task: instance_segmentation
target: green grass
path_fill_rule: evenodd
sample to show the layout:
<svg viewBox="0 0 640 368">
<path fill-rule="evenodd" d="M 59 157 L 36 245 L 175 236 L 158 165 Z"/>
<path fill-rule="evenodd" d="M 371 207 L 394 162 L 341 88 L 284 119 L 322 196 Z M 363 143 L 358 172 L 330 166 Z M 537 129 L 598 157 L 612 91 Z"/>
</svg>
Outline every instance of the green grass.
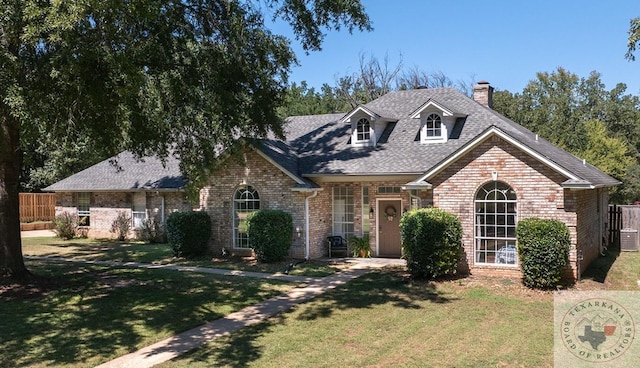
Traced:
<svg viewBox="0 0 640 368">
<path fill-rule="evenodd" d="M 251 278 L 225 277 L 212 275 L 161 270 L 125 269 L 52 262 L 27 261 L 27 267 L 34 273 L 54 280 L 47 291 L 30 295 L 28 289 L 22 291 L 20 297 L 13 296 L 11 288 L 0 296 L 0 351 L 0 367 L 55 367 L 62 366 L 81 367 L 92 366 L 151 344 L 160 340 L 287 291 L 296 285 Z"/>
<path fill-rule="evenodd" d="M 188 354 L 163 364 L 164 368 L 187 367 L 231 367 L 235 366 L 268 367 L 396 366 L 403 367 L 551 367 L 553 363 L 553 293 L 527 290 L 517 280 L 496 278 L 469 278 L 452 281 L 421 283 L 407 280 L 400 270 L 382 270 L 368 275 L 256 326 L 239 331 L 228 337 L 214 341 Z M 640 253 L 612 252 L 593 263 L 575 289 L 640 290 L 637 281 L 640 277 Z"/>
<path fill-rule="evenodd" d="M 528 290 L 514 279 L 470 277 L 452 281 L 418 282 L 407 278 L 402 268 L 375 271 L 257 325 L 216 340 L 172 361 L 164 363 L 160 367 L 328 367 L 332 366 L 467 367 L 550 367 L 553 363 L 553 293 Z M 68 284 L 63 291 L 54 291 L 41 299 L 1 302 L 1 348 L 10 354 L 0 358 L 0 365 L 45 366 L 88 366 L 146 345 L 194 324 L 218 317 L 251 302 L 248 298 L 263 299 L 283 286 L 256 280 L 148 270 L 128 270 L 49 263 L 29 262 L 29 267 L 39 273 L 50 272 L 55 275 L 65 275 Z M 575 288 L 591 289 L 639 290 L 637 281 L 640 277 L 640 253 L 612 253 L 595 261 Z M 90 254 L 115 258 L 119 253 L 142 260 L 145 244 L 106 246 L 104 242 L 89 242 L 48 244 L 51 248 L 41 247 L 42 241 L 26 245 L 25 250 L 49 252 L 55 249 L 67 256 L 86 256 L 84 247 L 97 247 Z M 232 262 L 229 267 L 256 269 L 249 262 Z M 245 287 L 244 282 L 258 283 Z"/>
<path fill-rule="evenodd" d="M 148 244 L 141 242 L 119 242 L 111 240 L 77 239 L 66 241 L 56 238 L 23 238 L 22 242 L 24 255 L 60 257 L 90 260 L 163 264 L 175 264 L 187 266 L 206 267 L 268 273 L 283 273 L 290 261 L 270 263 L 258 263 L 251 257 L 244 258 L 235 257 L 223 258 L 203 257 L 196 259 L 174 258 L 170 247 L 166 244 Z M 297 265 L 291 270 L 290 275 L 315 277 L 322 277 L 335 273 L 338 269 L 324 262 L 311 261 Z"/>
<path fill-rule="evenodd" d="M 615 250 L 611 250 L 607 252 L 605 257 L 601 257 L 592 262 L 583 275 L 582 285 L 587 287 L 598 288 L 603 288 L 613 290 L 640 290 L 640 286 L 637 281 L 640 281 L 640 252 L 622 252 Z"/>
<path fill-rule="evenodd" d="M 227 337 L 214 341 L 187 355 L 161 365 L 161 367 L 233 367 L 238 366 L 261 367 L 360 367 L 364 366 L 389 367 L 543 367 L 553 365 L 553 299 L 551 293 L 533 293 L 526 291 L 512 292 L 521 288 L 515 286 L 510 289 L 485 287 L 468 280 L 429 283 L 408 281 L 401 270 L 387 270 L 370 273 L 344 286 L 256 326 L 244 329 Z"/>
</svg>

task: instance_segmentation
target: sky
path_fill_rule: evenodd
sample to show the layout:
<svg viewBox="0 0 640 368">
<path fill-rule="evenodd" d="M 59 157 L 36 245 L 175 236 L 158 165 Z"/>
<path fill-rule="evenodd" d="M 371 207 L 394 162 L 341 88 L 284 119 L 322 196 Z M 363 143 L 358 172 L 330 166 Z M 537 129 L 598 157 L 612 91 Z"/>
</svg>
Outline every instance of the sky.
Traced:
<svg viewBox="0 0 640 368">
<path fill-rule="evenodd" d="M 607 89 L 613 89 L 617 83 L 626 83 L 628 94 L 640 95 L 640 50 L 636 54 L 636 61 L 630 62 L 624 58 L 627 47 L 629 20 L 640 15 L 640 0 L 547 0 L 527 1 L 509 0 L 361 0 L 373 24 L 374 30 L 370 32 L 329 31 L 323 43 L 323 50 L 307 55 L 288 29 L 280 23 L 273 29 L 290 37 L 300 65 L 292 68 L 290 82 L 306 81 L 308 85 L 317 89 L 324 83 L 334 86 L 338 77 L 354 73 L 359 69 L 360 55 L 373 56 L 381 60 L 388 56 L 391 66 L 401 61 L 405 69 L 416 67 L 425 72 L 441 72 L 452 80 L 475 81 L 486 80 L 497 90 L 522 91 L 538 72 L 552 72 L 561 67 L 582 78 L 587 78 L 592 71 L 598 71 Z"/>
</svg>

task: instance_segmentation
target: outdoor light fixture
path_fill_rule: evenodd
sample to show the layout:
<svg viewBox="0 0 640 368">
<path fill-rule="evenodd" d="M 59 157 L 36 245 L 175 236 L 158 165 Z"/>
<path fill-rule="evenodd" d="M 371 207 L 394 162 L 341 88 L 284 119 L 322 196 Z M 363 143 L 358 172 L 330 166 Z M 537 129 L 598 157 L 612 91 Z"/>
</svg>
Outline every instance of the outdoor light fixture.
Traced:
<svg viewBox="0 0 640 368">
<path fill-rule="evenodd" d="M 374 211 L 373 207 L 370 207 L 369 215 L 369 219 L 371 220 L 374 219 Z"/>
<path fill-rule="evenodd" d="M 301 236 L 301 231 L 300 227 L 296 227 L 296 234 L 299 239 Z"/>
</svg>

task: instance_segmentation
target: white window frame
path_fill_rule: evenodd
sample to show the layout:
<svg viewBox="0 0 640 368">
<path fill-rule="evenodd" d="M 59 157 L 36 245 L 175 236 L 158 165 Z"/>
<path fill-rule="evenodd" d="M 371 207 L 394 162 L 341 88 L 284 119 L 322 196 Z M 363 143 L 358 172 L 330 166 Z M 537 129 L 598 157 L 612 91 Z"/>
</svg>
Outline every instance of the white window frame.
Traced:
<svg viewBox="0 0 640 368">
<path fill-rule="evenodd" d="M 517 196 L 513 188 L 506 183 L 499 181 L 493 181 L 484 184 L 478 190 L 474 199 L 474 264 L 492 266 L 518 267 L 516 228 L 518 220 L 517 211 Z"/>
<path fill-rule="evenodd" d="M 442 118 L 439 114 L 435 113 L 431 113 L 426 117 L 425 124 L 425 140 L 440 140 L 443 135 L 443 125 Z M 432 126 L 430 128 L 430 122 Z"/>
<path fill-rule="evenodd" d="M 77 205 L 77 211 L 79 226 L 84 227 L 91 227 L 91 209 L 90 211 L 91 203 L 91 192 L 78 192 L 76 197 Z M 87 221 L 83 221 L 84 218 Z"/>
<path fill-rule="evenodd" d="M 233 196 L 233 206 L 232 210 L 233 222 L 233 249 L 250 249 L 250 240 L 246 232 L 243 228 L 246 224 L 246 217 L 251 213 L 260 209 L 260 196 L 258 191 L 252 185 L 243 185 L 235 189 Z"/>
<path fill-rule="evenodd" d="M 371 223 L 370 214 L 371 207 L 369 202 L 370 198 L 370 191 L 369 186 L 362 186 L 362 236 L 368 236 L 371 230 L 370 227 Z"/>
<path fill-rule="evenodd" d="M 332 236 L 342 236 L 345 240 L 355 235 L 354 219 L 355 209 L 353 187 L 349 186 L 338 186 L 333 187 L 332 202 L 333 207 L 332 214 Z"/>
<path fill-rule="evenodd" d="M 365 118 L 360 118 L 356 123 L 356 133 L 355 138 L 356 142 L 369 142 L 371 139 L 371 123 L 369 119 Z"/>
<path fill-rule="evenodd" d="M 147 219 L 147 213 L 146 208 L 147 204 L 146 197 L 146 192 L 134 192 L 132 196 L 132 214 L 131 219 L 132 223 L 132 227 L 136 229 L 142 228 L 145 223 Z"/>
</svg>

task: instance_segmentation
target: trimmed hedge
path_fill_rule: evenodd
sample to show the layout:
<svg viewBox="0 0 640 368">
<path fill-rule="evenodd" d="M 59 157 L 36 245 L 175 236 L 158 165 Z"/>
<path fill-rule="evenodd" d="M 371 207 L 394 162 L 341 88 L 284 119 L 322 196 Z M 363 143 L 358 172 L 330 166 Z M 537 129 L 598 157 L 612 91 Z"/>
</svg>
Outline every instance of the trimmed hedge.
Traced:
<svg viewBox="0 0 640 368">
<path fill-rule="evenodd" d="M 462 247 L 462 227 L 458 217 L 439 208 L 428 208 L 409 211 L 402 216 L 400 223 L 403 249 L 408 269 L 413 277 L 432 279 L 442 276 L 456 273 Z"/>
<path fill-rule="evenodd" d="M 293 234 L 293 224 L 292 217 L 289 213 L 278 210 L 258 210 L 247 215 L 247 231 L 249 239 L 249 243 L 254 252 L 256 257 L 259 262 L 274 262 L 283 260 L 288 256 Z"/>
<path fill-rule="evenodd" d="M 209 214 L 200 210 L 193 212 L 179 212 L 171 213 L 167 219 L 166 224 L 166 233 L 168 242 L 176 257 L 191 257 L 204 255 L 207 250 L 209 240 L 211 236 L 211 220 Z"/>
<path fill-rule="evenodd" d="M 548 289 L 555 288 L 560 285 L 564 271 L 567 266 L 570 247 L 570 237 L 568 228 L 565 224 L 557 220 L 553 220 L 534 218 L 520 220 L 517 226 L 518 254 L 523 274 L 523 284 L 529 288 Z"/>
</svg>

